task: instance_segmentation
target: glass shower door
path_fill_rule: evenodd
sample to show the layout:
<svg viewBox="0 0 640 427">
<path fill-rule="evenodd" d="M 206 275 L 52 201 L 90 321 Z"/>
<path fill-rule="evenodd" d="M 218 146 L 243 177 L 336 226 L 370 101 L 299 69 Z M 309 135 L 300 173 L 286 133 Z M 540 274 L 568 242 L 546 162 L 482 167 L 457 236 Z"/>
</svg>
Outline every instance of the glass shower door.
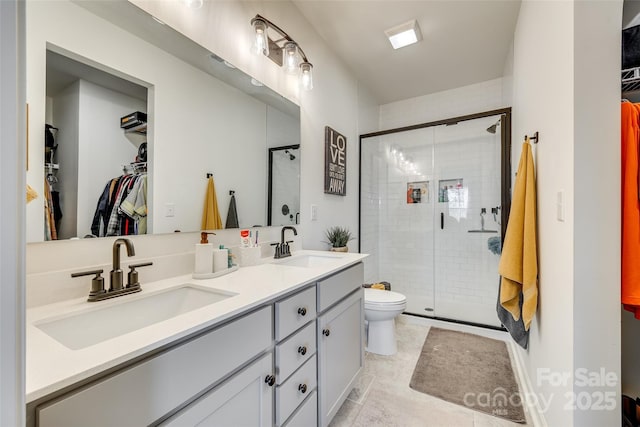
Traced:
<svg viewBox="0 0 640 427">
<path fill-rule="evenodd" d="M 501 326 L 495 311 L 498 288 L 498 268 L 499 254 L 491 251 L 500 247 L 501 230 L 500 217 L 501 195 L 501 160 L 500 115 L 461 122 L 453 126 L 439 126 L 434 129 L 434 176 L 436 180 L 438 200 L 435 210 L 436 219 L 434 276 L 435 288 L 435 316 L 494 326 Z"/>
<path fill-rule="evenodd" d="M 433 128 L 428 128 L 368 138 L 363 143 L 361 149 L 361 209 L 360 252 L 371 254 L 365 261 L 365 281 L 369 283 L 384 281 L 391 281 L 392 289 L 407 296 L 406 312 L 422 315 L 433 315 L 434 301 L 434 204 L 438 202 L 433 173 Z"/>
</svg>

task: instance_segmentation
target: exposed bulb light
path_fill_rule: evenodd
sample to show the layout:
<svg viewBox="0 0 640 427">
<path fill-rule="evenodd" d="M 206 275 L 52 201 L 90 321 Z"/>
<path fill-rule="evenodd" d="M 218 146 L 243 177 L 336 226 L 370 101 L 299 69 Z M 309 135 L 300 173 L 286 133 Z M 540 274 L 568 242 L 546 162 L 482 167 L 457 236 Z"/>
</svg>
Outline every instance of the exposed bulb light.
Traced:
<svg viewBox="0 0 640 427">
<path fill-rule="evenodd" d="M 302 88 L 305 90 L 309 90 L 313 89 L 313 74 L 312 76 L 313 65 L 308 62 L 304 62 L 300 64 L 301 80 L 300 80 Z"/>
<path fill-rule="evenodd" d="M 163 21 L 154 16 L 152 16 L 152 19 L 161 25 L 166 25 Z"/>
<path fill-rule="evenodd" d="M 422 39 L 422 35 L 420 29 L 416 20 L 413 20 L 386 30 L 385 32 L 393 48 L 397 49 L 416 43 Z"/>
<path fill-rule="evenodd" d="M 229 68 L 233 69 L 237 68 L 234 65 L 229 62 L 225 60 L 224 59 L 223 64 Z"/>
<path fill-rule="evenodd" d="M 264 84 L 254 78 L 251 78 L 250 83 L 251 81 L 251 84 L 257 87 L 261 87 L 265 85 Z"/>
<path fill-rule="evenodd" d="M 285 43 L 283 48 L 284 56 L 284 64 L 285 69 L 288 74 L 295 74 L 298 72 L 299 68 L 298 50 L 298 46 L 296 42 L 291 41 Z"/>
<path fill-rule="evenodd" d="M 267 25 L 265 21 L 261 19 L 253 19 L 253 26 L 255 34 L 255 39 L 254 44 L 252 49 L 255 54 L 269 56 L 269 45 L 267 33 Z"/>
<path fill-rule="evenodd" d="M 301 46 L 296 42 L 285 32 L 275 24 L 260 15 L 256 15 L 250 22 L 254 31 L 255 39 L 252 48 L 253 53 L 266 56 L 279 66 L 283 66 L 288 74 L 298 74 L 300 85 L 304 90 L 311 90 L 313 87 L 313 79 L 312 72 L 313 66 L 308 60 Z M 272 35 L 277 34 L 280 38 L 271 39 L 269 36 L 270 31 Z"/>
<path fill-rule="evenodd" d="M 184 3 L 188 8 L 193 9 L 198 9 L 202 7 L 203 5 L 203 0 L 183 0 Z"/>
</svg>

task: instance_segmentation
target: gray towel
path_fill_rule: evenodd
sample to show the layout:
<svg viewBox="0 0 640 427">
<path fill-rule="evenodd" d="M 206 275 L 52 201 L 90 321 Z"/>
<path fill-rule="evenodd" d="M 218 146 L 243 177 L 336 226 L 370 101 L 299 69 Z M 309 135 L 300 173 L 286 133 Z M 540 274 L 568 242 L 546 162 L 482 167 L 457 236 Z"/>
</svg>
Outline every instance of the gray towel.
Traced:
<svg viewBox="0 0 640 427">
<path fill-rule="evenodd" d="M 516 343 L 525 349 L 528 347 L 529 331 L 525 330 L 524 324 L 522 315 L 518 321 L 514 320 L 510 312 L 505 309 L 500 303 L 500 277 L 499 282 L 497 302 L 497 314 L 499 319 L 510 334 Z M 522 310 L 523 299 L 520 293 L 519 302 L 520 310 Z"/>
<path fill-rule="evenodd" d="M 487 242 L 489 251 L 490 251 L 494 254 L 499 255 L 501 254 L 501 238 L 498 236 L 494 236 L 489 238 Z"/>
<path fill-rule="evenodd" d="M 239 228 L 238 216 L 236 206 L 235 195 L 232 194 L 231 196 L 229 208 L 226 220 L 225 229 L 233 228 Z"/>
</svg>

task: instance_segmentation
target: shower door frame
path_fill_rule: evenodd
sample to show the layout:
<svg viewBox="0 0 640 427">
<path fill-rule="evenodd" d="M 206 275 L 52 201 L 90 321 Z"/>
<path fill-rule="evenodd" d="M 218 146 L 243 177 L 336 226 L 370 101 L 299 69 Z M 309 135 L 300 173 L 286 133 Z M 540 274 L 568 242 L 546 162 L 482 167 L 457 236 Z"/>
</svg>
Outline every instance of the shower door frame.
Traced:
<svg viewBox="0 0 640 427">
<path fill-rule="evenodd" d="M 511 204 L 511 147 L 512 143 L 511 132 L 511 107 L 497 109 L 461 116 L 402 127 L 389 129 L 360 135 L 358 149 L 359 153 L 358 206 L 358 252 L 361 252 L 361 240 L 362 190 L 362 147 L 364 139 L 443 125 L 454 125 L 460 122 L 498 115 L 502 117 L 501 132 L 501 157 L 500 161 L 501 169 L 501 236 L 502 244 L 504 242 Z M 457 323 L 468 324 L 493 329 L 504 329 L 498 327 L 459 320 L 410 313 L 412 315 L 434 319 L 451 321 Z"/>
</svg>

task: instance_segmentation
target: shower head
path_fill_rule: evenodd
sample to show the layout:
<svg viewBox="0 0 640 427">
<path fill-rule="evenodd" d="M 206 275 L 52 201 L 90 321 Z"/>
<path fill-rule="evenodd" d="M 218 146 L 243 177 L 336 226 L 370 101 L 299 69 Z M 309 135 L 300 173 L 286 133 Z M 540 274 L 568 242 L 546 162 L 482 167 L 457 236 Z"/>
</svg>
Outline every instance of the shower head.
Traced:
<svg viewBox="0 0 640 427">
<path fill-rule="evenodd" d="M 487 128 L 486 131 L 492 134 L 495 134 L 497 130 L 497 128 L 500 124 L 501 123 L 501 119 L 500 118 L 497 122 Z"/>
<path fill-rule="evenodd" d="M 291 154 L 288 150 L 285 150 L 285 154 L 288 154 L 289 155 L 289 159 L 292 160 L 294 160 L 296 158 L 295 155 Z"/>
</svg>

